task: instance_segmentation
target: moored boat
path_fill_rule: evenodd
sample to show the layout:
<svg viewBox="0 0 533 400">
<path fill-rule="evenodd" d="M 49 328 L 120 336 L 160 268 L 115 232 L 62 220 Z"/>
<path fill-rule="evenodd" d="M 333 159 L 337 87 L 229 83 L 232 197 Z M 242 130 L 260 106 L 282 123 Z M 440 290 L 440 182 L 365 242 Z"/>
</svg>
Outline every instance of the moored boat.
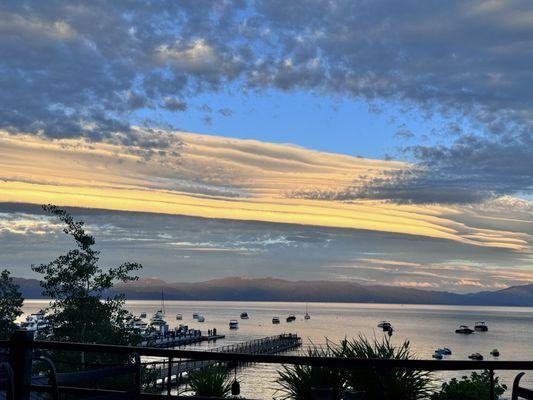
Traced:
<svg viewBox="0 0 533 400">
<path fill-rule="evenodd" d="M 475 323 L 475 328 L 474 326 L 475 331 L 482 332 L 486 332 L 488 331 L 488 327 L 485 322 L 481 321 L 479 321 Z"/>
<path fill-rule="evenodd" d="M 180 313 L 176 314 L 176 320 L 182 320 L 183 318 L 182 314 L 178 314 Z"/>
<path fill-rule="evenodd" d="M 240 314 L 240 318 L 243 319 L 249 319 L 249 316 L 247 312 L 243 312 Z"/>
<path fill-rule="evenodd" d="M 499 357 L 500 355 L 500 353 L 498 349 L 494 349 L 489 353 L 494 357 Z"/>
<path fill-rule="evenodd" d="M 392 328 L 392 326 L 390 322 L 386 321 L 382 321 L 377 325 L 380 329 L 381 327 L 384 332 L 390 331 Z"/>
<path fill-rule="evenodd" d="M 230 320 L 229 323 L 229 328 L 232 329 L 238 329 L 238 321 L 236 320 Z"/>
<path fill-rule="evenodd" d="M 437 350 L 436 350 L 432 356 L 432 358 L 439 359 L 439 360 L 443 358 L 443 354 L 439 351 L 441 349 Z"/>
<path fill-rule="evenodd" d="M 280 322 L 280 321 L 279 317 L 276 317 L 276 316 L 272 318 L 272 324 L 279 324 Z"/>
<path fill-rule="evenodd" d="M 196 312 L 195 313 L 194 312 L 192 316 L 193 318 L 194 319 L 198 319 L 198 318 L 200 314 Z"/>
<path fill-rule="evenodd" d="M 144 312 L 142 312 L 139 317 L 144 319 L 145 318 L 147 317 L 147 314 Z"/>
<path fill-rule="evenodd" d="M 294 314 L 291 314 L 286 318 L 286 322 L 292 322 L 296 320 L 296 318 Z"/>
<path fill-rule="evenodd" d="M 467 357 L 470 359 L 475 360 L 483 360 L 483 356 L 479 353 L 473 353 Z"/>
<path fill-rule="evenodd" d="M 202 323 L 205 322 L 205 317 L 202 315 L 198 315 L 197 320 L 197 321 Z"/>
<path fill-rule="evenodd" d="M 458 329 L 455 330 L 455 333 L 466 334 L 470 334 L 474 333 L 474 330 L 465 325 L 460 325 Z"/>
</svg>

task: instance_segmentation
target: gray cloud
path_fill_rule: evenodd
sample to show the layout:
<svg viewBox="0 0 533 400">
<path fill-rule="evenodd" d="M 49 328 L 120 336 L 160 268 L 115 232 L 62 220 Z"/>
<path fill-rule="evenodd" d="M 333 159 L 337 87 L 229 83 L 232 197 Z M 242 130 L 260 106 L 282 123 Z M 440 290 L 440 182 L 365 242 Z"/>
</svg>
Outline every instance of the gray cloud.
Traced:
<svg viewBox="0 0 533 400">
<path fill-rule="evenodd" d="M 388 197 L 402 199 L 402 192 L 415 189 L 408 201 L 426 201 L 427 197 L 422 187 L 436 186 L 451 195 L 455 190 L 460 194 L 453 201 L 467 201 L 460 189 L 472 182 L 475 199 L 501 193 L 530 192 L 532 185 L 533 54 L 531 40 L 533 36 L 532 3 L 525 0 L 495 1 L 392 1 L 313 0 L 309 1 L 258 0 L 249 2 L 208 1 L 104 2 L 60 2 L 6 1 L 0 7 L 0 127 L 14 132 L 25 131 L 53 137 L 82 136 L 97 140 L 111 140 L 117 131 L 128 141 L 132 141 L 128 120 L 140 110 L 164 108 L 179 112 L 197 93 L 223 90 L 229 85 L 241 86 L 245 89 L 307 90 L 318 94 L 330 94 L 367 100 L 371 104 L 384 101 L 430 115 L 438 114 L 449 122 L 449 138 L 437 146 L 413 146 L 405 148 L 405 154 L 419 164 L 411 179 L 396 177 L 383 186 L 382 193 Z"/>
</svg>

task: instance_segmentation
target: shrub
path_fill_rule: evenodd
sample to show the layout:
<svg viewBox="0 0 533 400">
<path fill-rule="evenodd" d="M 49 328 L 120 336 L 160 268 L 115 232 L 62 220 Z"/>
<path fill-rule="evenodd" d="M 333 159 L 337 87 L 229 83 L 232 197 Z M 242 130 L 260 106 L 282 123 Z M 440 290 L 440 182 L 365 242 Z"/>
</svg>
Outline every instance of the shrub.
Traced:
<svg viewBox="0 0 533 400">
<path fill-rule="evenodd" d="M 344 385 L 341 371 L 338 369 L 325 367 L 302 365 L 283 365 L 279 373 L 279 377 L 276 382 L 281 386 L 280 392 L 283 393 L 282 399 L 306 400 L 311 398 L 311 389 L 317 387 L 328 387 L 332 389 L 332 398 L 336 400 L 341 398 Z M 313 346 L 306 351 L 308 356 L 326 357 L 331 355 L 330 351 L 321 347 Z"/>
<path fill-rule="evenodd" d="M 440 391 L 435 393 L 431 396 L 431 400 L 485 400 L 489 398 L 490 379 L 490 375 L 488 371 L 483 371 L 482 373 L 474 372 L 469 377 L 465 376 L 460 380 L 454 378 L 447 382 L 443 383 Z M 495 399 L 498 399 L 504 393 L 507 388 L 507 386 L 498 382 L 498 377 L 495 377 L 494 384 L 494 389 Z"/>
<path fill-rule="evenodd" d="M 397 370 L 379 373 L 374 369 L 347 369 L 342 371 L 347 385 L 357 391 L 366 392 L 368 400 L 380 400 L 386 398 L 397 400 L 412 400 L 427 399 L 432 392 L 431 373 L 426 371 L 404 370 Z M 332 345 L 334 356 L 362 359 L 392 359 L 405 360 L 414 358 L 410 350 L 410 343 L 406 341 L 398 347 L 392 345 L 389 338 L 375 339 L 371 342 L 365 336 L 359 336 L 359 338 L 350 340 L 345 339 L 338 345 Z"/>
<path fill-rule="evenodd" d="M 229 371 L 225 366 L 219 365 L 214 365 L 210 366 L 207 366 L 200 369 L 189 374 L 189 386 L 196 396 L 226 397 L 231 392 L 231 385 Z"/>
</svg>

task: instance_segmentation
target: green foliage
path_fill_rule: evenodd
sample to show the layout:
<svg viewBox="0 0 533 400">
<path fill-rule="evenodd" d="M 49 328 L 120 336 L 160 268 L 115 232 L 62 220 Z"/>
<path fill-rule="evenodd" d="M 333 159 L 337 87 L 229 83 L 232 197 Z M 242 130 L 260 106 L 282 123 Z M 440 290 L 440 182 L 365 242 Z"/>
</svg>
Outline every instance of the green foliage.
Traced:
<svg viewBox="0 0 533 400">
<path fill-rule="evenodd" d="M 311 398 L 311 389 L 318 387 L 328 387 L 333 390 L 332 399 L 341 399 L 344 385 L 342 371 L 338 369 L 317 366 L 297 365 L 283 365 L 278 377 L 277 382 L 281 387 L 280 391 L 283 393 L 282 399 L 306 400 Z M 331 356 L 329 349 L 325 349 L 321 347 L 314 346 L 308 349 L 308 356 L 324 357 Z"/>
<path fill-rule="evenodd" d="M 225 366 L 219 365 L 212 365 L 200 369 L 189 374 L 189 385 L 195 396 L 223 397 L 227 397 L 231 390 L 231 386 L 229 370 Z"/>
<path fill-rule="evenodd" d="M 345 369 L 343 372 L 346 385 L 357 391 L 366 392 L 368 400 L 376 400 L 386 398 L 397 400 L 415 400 L 428 398 L 432 390 L 431 383 L 431 374 L 425 371 L 399 370 L 384 372 L 380 374 L 375 369 Z M 365 336 L 359 336 L 359 338 L 350 340 L 345 339 L 338 345 L 331 345 L 334 356 L 362 359 L 390 359 L 405 360 L 415 358 L 410 350 L 410 343 L 406 341 L 398 347 L 392 345 L 389 338 L 375 339 L 371 342 Z"/>
<path fill-rule="evenodd" d="M 22 314 L 23 299 L 19 289 L 18 285 L 14 284 L 12 279 L 8 270 L 3 270 L 0 274 L 0 339 L 7 339 L 16 328 L 14 321 Z"/>
<path fill-rule="evenodd" d="M 53 205 L 43 206 L 45 211 L 56 217 L 65 224 L 64 233 L 73 237 L 77 247 L 47 264 L 31 265 L 34 271 L 44 275 L 41 285 L 43 289 L 43 295 L 54 299 L 47 311 L 47 318 L 51 329 L 47 336 L 54 340 L 89 343 L 136 344 L 139 339 L 126 325 L 126 320 L 130 315 L 124 308 L 124 295 L 103 298 L 105 291 L 112 288 L 115 282 L 124 282 L 138 279 L 130 273 L 143 267 L 139 264 L 127 262 L 115 268 L 102 269 L 98 265 L 100 251 L 94 250 L 95 238 L 84 231 L 84 222 L 74 220 L 69 213 Z"/>
<path fill-rule="evenodd" d="M 431 396 L 431 400 L 485 400 L 489 398 L 490 379 L 490 375 L 488 371 L 483 371 L 482 373 L 474 372 L 469 377 L 463 376 L 461 380 L 454 378 L 447 382 L 443 383 L 440 391 L 435 393 Z M 494 384 L 494 389 L 495 399 L 498 399 L 504 393 L 508 386 L 499 383 L 498 377 L 495 377 Z"/>
</svg>

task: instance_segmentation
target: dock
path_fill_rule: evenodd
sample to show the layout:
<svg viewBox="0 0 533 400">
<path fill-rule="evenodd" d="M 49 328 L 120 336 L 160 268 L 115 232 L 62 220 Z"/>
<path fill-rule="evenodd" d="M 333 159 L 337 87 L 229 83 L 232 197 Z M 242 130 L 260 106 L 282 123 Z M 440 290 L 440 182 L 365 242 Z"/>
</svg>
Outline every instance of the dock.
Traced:
<svg viewBox="0 0 533 400">
<path fill-rule="evenodd" d="M 225 338 L 225 335 L 221 334 L 212 335 L 202 335 L 200 331 L 192 331 L 186 334 L 169 336 L 150 339 L 145 340 L 140 343 L 140 346 L 145 347 L 149 347 L 166 348 L 173 347 L 173 348 L 197 343 L 204 342 L 209 342 L 214 341 Z"/>
<path fill-rule="evenodd" d="M 281 334 L 277 335 L 223 346 L 211 349 L 209 351 L 228 353 L 251 354 L 267 354 L 271 355 L 280 353 L 300 347 L 302 343 L 301 338 L 296 334 Z M 168 379 L 173 380 L 185 373 L 216 364 L 221 362 L 214 360 L 181 360 L 172 362 L 169 369 L 168 362 L 159 363 L 158 372 L 153 383 L 155 387 L 158 382 L 163 386 Z"/>
</svg>

